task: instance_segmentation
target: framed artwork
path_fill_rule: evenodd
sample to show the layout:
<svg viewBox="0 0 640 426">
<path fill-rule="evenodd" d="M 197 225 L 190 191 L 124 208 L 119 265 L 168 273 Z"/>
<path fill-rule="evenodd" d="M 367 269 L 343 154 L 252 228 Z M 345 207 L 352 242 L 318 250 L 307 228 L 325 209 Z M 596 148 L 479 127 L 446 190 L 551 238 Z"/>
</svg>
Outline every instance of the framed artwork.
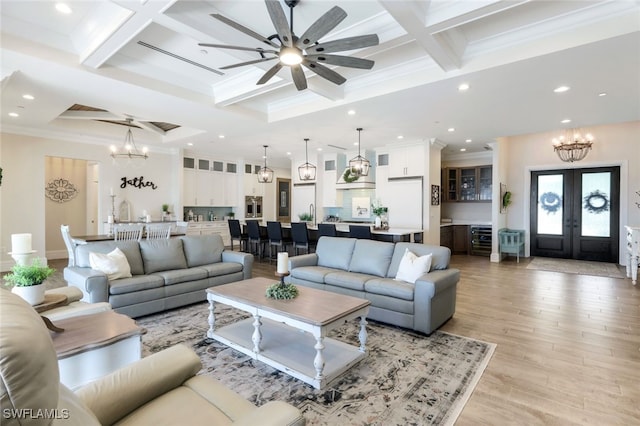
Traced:
<svg viewBox="0 0 640 426">
<path fill-rule="evenodd" d="M 500 212 L 501 214 L 505 214 L 507 210 L 508 203 L 505 203 L 505 194 L 507 193 L 506 184 L 500 183 L 500 201 L 501 199 L 500 208 Z"/>
<path fill-rule="evenodd" d="M 432 205 L 436 206 L 440 204 L 440 186 L 438 185 L 431 185 L 431 205 Z"/>
<path fill-rule="evenodd" d="M 354 197 L 352 200 L 352 218 L 363 219 L 369 219 L 371 216 L 371 206 L 370 197 Z"/>
</svg>

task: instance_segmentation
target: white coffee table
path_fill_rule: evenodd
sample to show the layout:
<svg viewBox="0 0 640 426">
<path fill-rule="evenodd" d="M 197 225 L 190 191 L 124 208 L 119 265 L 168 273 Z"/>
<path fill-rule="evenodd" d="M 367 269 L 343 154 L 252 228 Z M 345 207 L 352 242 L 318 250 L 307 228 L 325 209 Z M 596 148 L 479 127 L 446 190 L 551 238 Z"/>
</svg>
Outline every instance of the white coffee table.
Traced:
<svg viewBox="0 0 640 426">
<path fill-rule="evenodd" d="M 305 287 L 298 286 L 299 295 L 293 300 L 273 300 L 265 296 L 266 287 L 274 283 L 276 279 L 255 278 L 207 289 L 207 297 L 210 303 L 209 326 L 207 336 L 223 343 L 251 357 L 320 389 L 324 387 L 366 356 L 365 344 L 367 339 L 366 322 L 370 302 L 366 300 Z M 251 313 L 252 317 L 217 329 L 215 328 L 215 301 Z M 326 337 L 328 332 L 354 318 L 360 318 L 359 347 Z"/>
<path fill-rule="evenodd" d="M 110 373 L 141 358 L 141 328 L 136 325 L 135 320 L 110 310 L 61 320 L 55 322 L 56 326 L 65 329 L 59 333 L 51 332 L 52 340 L 57 354 L 60 373 L 60 381 L 72 390 Z"/>
</svg>

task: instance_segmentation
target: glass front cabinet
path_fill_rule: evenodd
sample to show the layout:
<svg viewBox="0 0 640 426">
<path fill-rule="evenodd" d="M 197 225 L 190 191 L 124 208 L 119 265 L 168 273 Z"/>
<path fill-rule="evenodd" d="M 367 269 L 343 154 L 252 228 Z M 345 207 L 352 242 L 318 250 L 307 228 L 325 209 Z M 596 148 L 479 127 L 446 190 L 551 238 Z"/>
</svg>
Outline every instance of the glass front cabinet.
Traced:
<svg viewBox="0 0 640 426">
<path fill-rule="evenodd" d="M 443 169 L 442 181 L 445 188 L 444 194 L 446 202 L 490 202 L 492 199 L 492 165 L 485 166 L 467 167 L 455 168 L 447 168 Z"/>
</svg>

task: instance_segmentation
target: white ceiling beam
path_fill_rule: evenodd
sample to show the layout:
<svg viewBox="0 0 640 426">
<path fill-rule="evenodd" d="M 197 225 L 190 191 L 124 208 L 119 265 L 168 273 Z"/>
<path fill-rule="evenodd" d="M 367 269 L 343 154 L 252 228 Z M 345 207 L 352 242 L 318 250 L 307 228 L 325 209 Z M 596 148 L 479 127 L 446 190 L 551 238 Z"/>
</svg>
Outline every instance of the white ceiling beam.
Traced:
<svg viewBox="0 0 640 426">
<path fill-rule="evenodd" d="M 479 20 L 521 5 L 529 2 L 531 0 L 500 0 L 496 1 L 483 3 L 481 2 L 464 2 L 464 6 L 474 6 L 473 9 L 464 11 L 460 10 L 454 15 L 435 13 L 428 13 L 427 18 L 426 26 L 431 34 L 433 34 L 455 28 L 474 21 Z"/>
<path fill-rule="evenodd" d="M 393 0 L 379 0 L 379 2 L 407 33 L 414 37 L 416 41 L 433 59 L 444 71 L 451 71 L 460 69 L 462 63 L 461 58 L 452 47 L 447 44 L 445 39 L 441 37 L 435 37 L 425 25 L 425 15 L 419 3 L 398 2 Z"/>
</svg>

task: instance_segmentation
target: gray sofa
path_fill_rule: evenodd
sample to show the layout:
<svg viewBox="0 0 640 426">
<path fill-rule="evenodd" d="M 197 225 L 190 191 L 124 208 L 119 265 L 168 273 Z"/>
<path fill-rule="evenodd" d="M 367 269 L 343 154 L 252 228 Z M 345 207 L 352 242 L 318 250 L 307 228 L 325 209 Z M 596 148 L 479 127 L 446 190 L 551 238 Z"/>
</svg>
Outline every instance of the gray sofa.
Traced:
<svg viewBox="0 0 640 426">
<path fill-rule="evenodd" d="M 64 277 L 70 286 L 78 287 L 84 294 L 83 301 L 92 303 L 99 302 L 109 302 L 115 311 L 133 317 L 137 317 L 197 302 L 206 300 L 206 289 L 213 286 L 251 278 L 253 262 L 253 256 L 246 253 L 224 250 L 224 246 L 220 235 L 203 235 L 156 240 L 128 241 L 109 241 L 92 243 L 78 246 L 76 250 L 76 266 L 64 268 Z M 90 267 L 89 253 L 94 252 L 107 254 L 117 247 L 124 253 L 131 269 L 132 278 L 122 278 L 109 281 L 107 275 Z"/>
<path fill-rule="evenodd" d="M 367 299 L 371 302 L 368 318 L 429 334 L 446 322 L 455 313 L 456 289 L 460 274 L 458 269 L 449 268 L 450 250 L 446 247 L 409 243 L 392 243 L 361 239 L 334 237 L 320 237 L 315 253 L 291 257 L 289 261 L 290 275 L 286 278 L 287 282 Z M 431 271 L 418 278 L 414 284 L 408 282 L 395 280 L 401 260 L 407 248 L 416 255 L 421 256 L 432 253 Z"/>
</svg>

